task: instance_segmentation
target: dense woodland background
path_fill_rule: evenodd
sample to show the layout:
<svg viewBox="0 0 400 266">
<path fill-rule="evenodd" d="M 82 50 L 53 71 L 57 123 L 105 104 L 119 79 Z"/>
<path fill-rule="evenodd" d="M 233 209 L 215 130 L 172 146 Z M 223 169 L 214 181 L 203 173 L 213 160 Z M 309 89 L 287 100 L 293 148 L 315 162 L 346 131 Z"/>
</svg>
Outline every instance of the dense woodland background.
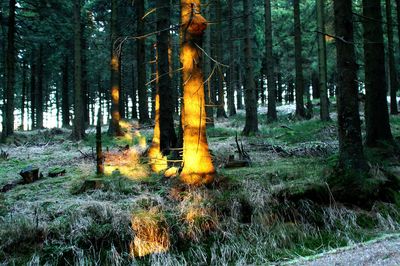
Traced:
<svg viewBox="0 0 400 266">
<path fill-rule="evenodd" d="M 147 257 L 138 263 L 170 264 L 267 263 L 295 258 L 295 254 L 312 255 L 324 250 L 375 237 L 381 233 L 396 233 L 400 228 L 400 184 L 398 96 L 400 68 L 400 0 L 241 0 L 178 1 L 140 0 L 10 0 L 0 2 L 0 109 L 1 113 L 0 180 L 0 240 L 0 262 L 31 262 L 75 263 L 94 262 L 123 263 L 132 258 L 171 251 L 165 255 Z M 49 176 L 32 184 L 16 180 L 14 173 L 35 170 L 32 164 L 48 171 Z M 201 100 L 189 92 L 195 86 L 201 87 Z M 140 241 L 151 243 L 151 248 L 140 250 Z M 159 160 L 163 162 L 162 171 L 156 169 Z M 26 251 L 18 251 L 20 244 Z"/>
</svg>

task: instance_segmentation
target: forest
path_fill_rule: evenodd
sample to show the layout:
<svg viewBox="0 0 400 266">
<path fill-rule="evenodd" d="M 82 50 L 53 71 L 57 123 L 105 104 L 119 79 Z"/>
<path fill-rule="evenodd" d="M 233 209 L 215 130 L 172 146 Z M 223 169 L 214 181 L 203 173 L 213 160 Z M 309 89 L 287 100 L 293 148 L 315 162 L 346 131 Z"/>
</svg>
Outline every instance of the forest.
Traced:
<svg viewBox="0 0 400 266">
<path fill-rule="evenodd" d="M 70 0 L 1 0 L 0 8 L 0 265 L 400 265 L 400 30 L 400 0 Z"/>
</svg>

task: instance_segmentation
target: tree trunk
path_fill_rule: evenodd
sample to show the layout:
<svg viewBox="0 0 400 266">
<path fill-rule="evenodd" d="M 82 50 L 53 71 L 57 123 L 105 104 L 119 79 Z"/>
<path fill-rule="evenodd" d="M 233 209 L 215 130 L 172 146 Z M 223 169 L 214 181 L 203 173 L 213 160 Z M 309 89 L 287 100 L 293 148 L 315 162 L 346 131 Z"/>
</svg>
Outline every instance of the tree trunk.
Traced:
<svg viewBox="0 0 400 266">
<path fill-rule="evenodd" d="M 7 87 L 5 95 L 6 95 L 5 112 L 3 119 L 4 121 L 4 125 L 2 135 L 3 138 L 6 138 L 14 133 L 14 103 L 15 69 L 16 62 L 15 39 L 15 35 L 16 31 L 15 27 L 16 21 L 15 17 L 16 7 L 16 0 L 10 0 L 9 3 L 8 31 L 7 42 L 6 67 L 7 69 Z"/>
<path fill-rule="evenodd" d="M 252 9 L 253 4 L 252 0 L 243 0 L 244 16 L 245 38 L 245 44 L 244 48 L 245 54 L 245 81 L 244 85 L 245 99 L 246 116 L 245 127 L 243 131 L 243 135 L 248 136 L 257 132 L 258 132 L 257 102 L 256 97 L 256 88 L 254 80 L 252 60 L 253 60 L 252 45 L 253 47 L 253 34 Z"/>
<path fill-rule="evenodd" d="M 182 181 L 187 184 L 196 185 L 211 183 L 214 177 L 215 171 L 209 151 L 208 146 L 206 132 L 206 119 L 204 87 L 203 79 L 201 50 L 203 34 L 207 26 L 207 22 L 200 14 L 200 10 L 201 4 L 200 0 L 181 0 L 181 62 L 183 66 L 182 76 L 183 82 L 183 97 L 184 103 L 182 113 L 183 143 L 183 168 L 180 176 Z"/>
<path fill-rule="evenodd" d="M 365 84 L 366 94 L 365 109 L 366 131 L 366 146 L 375 146 L 384 141 L 392 142 L 393 138 L 391 132 L 389 121 L 387 98 L 387 89 L 385 67 L 385 57 L 383 31 L 381 23 L 376 23 L 382 21 L 381 4 L 381 0 L 363 0 L 363 16 L 367 18 L 363 20 L 364 30 L 364 47 L 365 69 Z"/>
<path fill-rule="evenodd" d="M 223 67 L 219 64 L 216 71 L 217 87 L 218 94 L 217 111 L 217 118 L 227 118 L 225 110 L 225 97 L 224 80 L 224 76 Z M 224 41 L 223 43 L 222 26 L 222 11 L 221 0 L 216 0 L 216 7 L 215 5 L 217 23 L 216 28 L 217 41 L 214 44 L 216 48 L 216 59 L 219 63 L 223 63 L 223 47 Z"/>
<path fill-rule="evenodd" d="M 44 74 L 43 53 L 43 46 L 41 45 L 40 44 L 39 51 L 38 65 L 37 86 L 35 87 L 36 91 L 35 93 L 36 99 L 36 128 L 40 129 L 44 128 L 43 119 L 43 108 L 44 110 L 43 97 L 44 86 L 43 84 Z"/>
<path fill-rule="evenodd" d="M 79 141 L 85 137 L 84 114 L 83 97 L 82 88 L 82 81 L 81 83 L 82 75 L 82 69 L 81 62 L 82 64 L 81 51 L 81 19 L 80 15 L 81 9 L 81 0 L 75 0 L 74 3 L 74 77 L 74 113 L 74 119 L 72 135 L 72 139 Z"/>
<path fill-rule="evenodd" d="M 137 42 L 137 67 L 138 75 L 137 73 L 138 81 L 138 87 L 139 109 L 139 123 L 150 123 L 148 103 L 148 95 L 146 83 L 146 62 L 145 55 L 146 49 L 145 38 L 140 38 Z M 145 0 L 138 0 L 136 4 L 137 4 L 137 35 L 141 37 L 144 33 L 144 21 Z"/>
<path fill-rule="evenodd" d="M 121 118 L 120 113 L 120 65 L 120 61 L 118 53 L 118 44 L 116 43 L 118 36 L 118 24 L 117 26 L 118 11 L 117 13 L 118 4 L 117 0 L 112 0 L 111 4 L 112 8 L 111 17 L 111 60 L 110 64 L 111 68 L 111 74 L 110 78 L 111 84 L 111 118 L 109 126 L 108 133 L 113 136 L 124 136 L 119 123 Z"/>
<path fill-rule="evenodd" d="M 394 55 L 394 51 L 393 28 L 392 11 L 391 4 L 391 0 L 386 0 L 386 19 L 388 43 L 388 57 L 389 67 L 390 89 L 391 100 L 390 107 L 390 113 L 394 115 L 398 114 L 397 95 L 398 85 L 396 65 Z"/>
<path fill-rule="evenodd" d="M 229 38 L 228 42 L 229 58 L 229 63 L 230 69 L 229 67 L 228 71 L 227 94 L 228 98 L 227 104 L 228 108 L 229 116 L 233 116 L 236 115 L 235 98 L 235 88 L 236 90 L 235 81 L 236 76 L 235 73 L 236 68 L 235 59 L 235 54 L 234 33 L 234 26 L 233 19 L 234 7 L 233 0 L 228 0 L 228 26 L 229 34 L 228 32 Z"/>
<path fill-rule="evenodd" d="M 23 130 L 24 130 L 25 109 L 26 98 L 27 92 L 27 69 L 26 62 L 25 58 L 24 58 L 22 66 L 22 88 L 21 107 L 21 122 L 20 129 Z"/>
<path fill-rule="evenodd" d="M 64 56 L 64 63 L 62 69 L 62 104 L 61 102 L 62 108 L 62 126 L 65 127 L 69 127 L 70 125 L 70 114 L 69 93 L 69 67 L 70 67 L 67 52 Z"/>
<path fill-rule="evenodd" d="M 85 16 L 83 21 L 81 21 L 81 56 L 82 64 L 81 62 L 82 70 L 82 81 L 81 79 L 82 85 L 81 84 L 82 92 L 82 97 L 84 118 L 84 122 L 85 128 L 90 124 L 89 105 L 88 76 L 87 57 L 86 52 L 88 48 L 87 41 L 87 39 L 85 35 L 86 23 L 87 18 Z"/>
<path fill-rule="evenodd" d="M 337 57 L 337 71 L 338 75 L 337 82 L 338 95 L 337 104 L 339 135 L 339 163 L 342 168 L 346 169 L 359 170 L 364 169 L 365 165 L 362 143 L 358 100 L 357 77 L 357 66 L 355 58 L 355 54 L 353 32 L 352 9 L 352 1 L 342 0 L 334 0 L 335 22 L 336 36 L 341 36 L 341 39 L 336 39 Z"/>
<path fill-rule="evenodd" d="M 162 30 L 170 26 L 171 6 L 170 1 L 158 0 L 157 18 L 157 29 L 160 33 L 157 37 L 158 68 L 159 82 L 158 90 L 160 99 L 159 113 L 160 125 L 160 149 L 163 154 L 166 155 L 170 153 L 170 149 L 176 146 L 177 139 L 174 126 L 174 108 L 173 89 L 171 86 L 172 70 L 170 66 L 171 64 L 169 53 L 170 47 L 170 31 Z"/>
<path fill-rule="evenodd" d="M 207 120 L 207 127 L 214 127 L 214 105 L 215 105 L 212 88 L 212 84 L 213 76 L 212 78 L 211 60 L 208 58 L 206 58 L 204 64 L 204 72 L 206 81 L 205 82 L 205 99 Z M 205 32 L 204 39 L 204 49 L 206 53 L 210 55 L 212 50 L 211 49 L 211 32 L 212 31 L 208 30 Z M 210 17 L 210 5 L 208 5 L 205 9 L 205 11 L 206 17 Z"/>
<path fill-rule="evenodd" d="M 299 118 L 305 118 L 304 99 L 304 81 L 303 68 L 302 63 L 303 65 L 302 48 L 301 28 L 300 11 L 300 3 L 299 5 L 300 0 L 293 0 L 294 10 L 294 31 L 295 53 L 295 67 L 296 77 L 295 81 L 296 103 L 296 116 Z"/>
<path fill-rule="evenodd" d="M 318 38 L 318 58 L 319 72 L 320 106 L 320 116 L 322 121 L 330 121 L 329 106 L 329 101 L 327 93 L 327 57 L 325 37 L 325 0 L 317 0 L 317 16 Z"/>
<path fill-rule="evenodd" d="M 281 105 L 283 101 L 283 90 L 282 77 L 282 73 L 279 71 L 277 75 L 277 88 L 278 86 L 277 93 L 278 91 L 277 100 L 278 104 Z"/>
<path fill-rule="evenodd" d="M 31 85 L 30 88 L 31 108 L 31 129 L 37 128 L 36 127 L 36 81 L 36 64 L 35 60 L 34 51 L 32 51 L 31 58 L 31 70 L 30 81 Z"/>
<path fill-rule="evenodd" d="M 272 26 L 271 7 L 271 0 L 265 0 L 265 31 L 266 53 L 266 70 L 268 89 L 268 109 L 267 118 L 268 122 L 272 122 L 277 121 L 276 98 L 277 93 L 276 80 L 274 71 L 275 67 L 275 60 L 273 54 Z"/>
</svg>

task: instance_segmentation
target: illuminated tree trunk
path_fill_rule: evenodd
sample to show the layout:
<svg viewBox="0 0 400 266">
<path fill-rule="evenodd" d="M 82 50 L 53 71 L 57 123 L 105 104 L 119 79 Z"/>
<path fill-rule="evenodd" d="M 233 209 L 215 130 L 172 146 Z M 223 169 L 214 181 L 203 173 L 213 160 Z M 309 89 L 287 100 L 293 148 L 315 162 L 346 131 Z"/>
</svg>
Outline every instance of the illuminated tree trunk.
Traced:
<svg viewBox="0 0 400 266">
<path fill-rule="evenodd" d="M 390 93 L 391 97 L 390 110 L 391 114 L 398 114 L 397 95 L 398 85 L 396 65 L 394 55 L 394 49 L 393 28 L 392 11 L 391 4 L 391 0 L 386 0 L 386 20 L 388 44 L 388 55 L 389 67 Z"/>
<path fill-rule="evenodd" d="M 377 21 L 382 21 L 381 4 L 381 0 L 363 0 L 363 15 L 369 19 L 363 19 L 364 31 L 364 47 L 365 69 L 365 84 L 366 94 L 365 109 L 366 131 L 366 145 L 371 146 L 375 146 L 384 141 L 393 141 L 389 121 L 387 98 L 387 92 L 385 66 L 385 57 L 383 31 L 381 23 L 377 23 Z"/>
<path fill-rule="evenodd" d="M 296 77 L 295 81 L 296 103 L 296 116 L 300 118 L 305 118 L 304 100 L 303 95 L 304 97 L 304 81 L 303 68 L 302 63 L 303 65 L 302 50 L 301 30 L 300 11 L 300 7 L 299 0 L 293 0 L 294 12 L 294 32 L 295 54 L 295 63 Z"/>
<path fill-rule="evenodd" d="M 275 60 L 273 54 L 272 26 L 271 9 L 271 0 L 265 0 L 265 30 L 266 52 L 266 72 L 268 84 L 268 109 L 267 118 L 268 122 L 273 122 L 277 120 L 276 99 L 277 89 L 276 84 L 276 80 L 274 71 L 275 65 Z"/>
<path fill-rule="evenodd" d="M 326 52 L 325 29 L 325 0 L 317 0 L 317 13 L 318 35 L 318 54 L 319 72 L 320 106 L 320 116 L 322 121 L 330 121 L 329 106 L 329 102 L 327 92 L 327 56 Z"/>
<path fill-rule="evenodd" d="M 111 88 L 111 119 L 108 132 L 110 135 L 119 136 L 123 136 L 123 133 L 119 124 L 121 118 L 120 111 L 120 60 L 118 55 L 116 43 L 118 36 L 118 29 L 117 20 L 118 16 L 117 9 L 117 0 L 112 0 L 111 26 Z"/>
<path fill-rule="evenodd" d="M 139 119 L 140 123 L 149 123 L 150 121 L 149 115 L 148 100 L 148 95 L 146 83 L 146 72 L 145 45 L 145 38 L 140 38 L 137 42 L 137 67 L 138 75 L 137 73 L 138 83 L 138 88 L 139 110 Z M 137 35 L 141 37 L 144 33 L 144 23 L 143 19 L 144 13 L 145 0 L 138 0 L 135 4 L 137 8 Z"/>
<path fill-rule="evenodd" d="M 7 82 L 5 109 L 5 113 L 3 117 L 3 128 L 2 137 L 8 137 L 14 133 L 14 102 L 15 70 L 16 55 L 15 46 L 15 22 L 16 0 L 10 0 L 9 3 L 8 31 L 8 38 L 6 59 L 7 77 Z"/>
<path fill-rule="evenodd" d="M 182 75 L 183 81 L 183 96 L 184 104 L 182 112 L 183 142 L 183 168 L 181 174 L 181 178 L 184 183 L 192 185 L 198 185 L 212 183 L 215 171 L 209 151 L 206 134 L 206 116 L 202 67 L 202 62 L 201 49 L 203 33 L 207 26 L 207 22 L 200 14 L 201 0 L 181 0 L 181 54 L 180 56 L 183 67 Z"/>
<path fill-rule="evenodd" d="M 75 0 L 74 3 L 74 77 L 75 75 L 74 84 L 75 85 L 74 92 L 75 99 L 74 100 L 74 121 L 73 125 L 72 138 L 75 140 L 80 140 L 84 138 L 85 134 L 83 106 L 82 96 L 82 85 L 81 78 L 82 80 L 81 55 L 81 19 L 80 15 L 81 7 L 81 0 Z"/>
<path fill-rule="evenodd" d="M 253 44 L 252 35 L 254 31 L 252 23 L 252 7 L 253 3 L 252 0 L 243 0 L 244 16 L 245 38 L 245 44 L 244 48 L 245 52 L 245 81 L 244 86 L 245 100 L 246 118 L 245 127 L 242 133 L 246 136 L 258 132 L 257 102 L 256 91 L 256 86 L 254 81 L 253 68 L 252 62 L 253 58 L 252 48 Z"/>
</svg>

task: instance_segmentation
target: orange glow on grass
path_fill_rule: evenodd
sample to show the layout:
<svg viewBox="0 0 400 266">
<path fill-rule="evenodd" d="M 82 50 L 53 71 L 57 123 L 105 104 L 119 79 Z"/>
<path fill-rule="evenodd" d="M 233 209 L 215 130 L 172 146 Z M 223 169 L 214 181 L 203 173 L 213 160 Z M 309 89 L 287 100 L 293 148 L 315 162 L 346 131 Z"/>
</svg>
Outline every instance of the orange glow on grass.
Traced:
<svg viewBox="0 0 400 266">
<path fill-rule="evenodd" d="M 161 212 L 157 208 L 153 208 L 147 211 L 142 211 L 134 213 L 131 220 L 132 228 L 135 233 L 134 241 L 130 245 L 130 252 L 131 256 L 136 257 L 142 257 L 150 254 L 168 252 L 170 245 L 170 238 L 168 230 L 168 226 L 166 222 L 165 218 Z"/>
<path fill-rule="evenodd" d="M 125 151 L 105 152 L 104 154 L 105 158 L 104 167 L 104 174 L 110 176 L 114 174 L 114 173 L 118 173 L 123 176 L 127 177 L 128 179 L 135 180 L 141 180 L 147 178 L 149 175 L 149 170 L 147 166 L 140 163 L 140 152 L 134 148 L 131 148 Z"/>
<path fill-rule="evenodd" d="M 205 100 L 201 59 L 201 52 L 192 40 L 202 37 L 198 30 L 204 31 L 206 24 L 205 19 L 198 14 L 200 10 L 196 10 L 195 19 L 191 20 L 192 14 L 192 5 L 198 9 L 201 4 L 199 0 L 181 0 L 182 16 L 182 28 L 181 37 L 187 39 L 182 41 L 181 53 L 180 57 L 183 68 L 183 83 L 184 85 L 182 119 L 183 133 L 183 168 L 181 174 L 181 180 L 185 183 L 191 185 L 198 185 L 212 183 L 215 171 L 209 151 L 206 135 L 206 119 Z M 184 32 L 187 27 L 189 32 Z M 191 21 L 189 27 L 186 25 Z"/>
</svg>

